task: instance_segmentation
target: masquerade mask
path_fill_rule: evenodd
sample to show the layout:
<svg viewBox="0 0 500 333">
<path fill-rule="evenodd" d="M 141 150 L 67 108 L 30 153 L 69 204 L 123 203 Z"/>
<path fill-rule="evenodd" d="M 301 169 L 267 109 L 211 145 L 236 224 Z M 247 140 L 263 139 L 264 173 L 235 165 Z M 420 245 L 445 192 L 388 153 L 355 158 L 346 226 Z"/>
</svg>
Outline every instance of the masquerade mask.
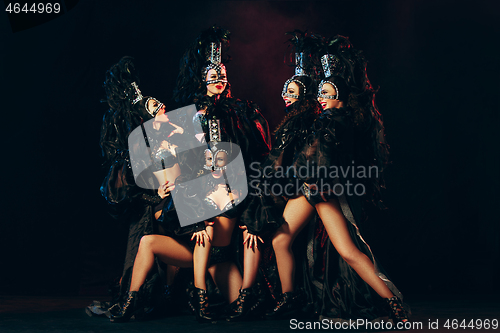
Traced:
<svg viewBox="0 0 500 333">
<path fill-rule="evenodd" d="M 225 66 L 222 64 L 211 64 L 205 68 L 203 74 L 203 75 L 206 79 L 207 74 L 211 69 L 215 70 L 217 74 L 217 78 L 215 79 L 209 80 L 211 79 L 207 78 L 206 83 L 207 85 L 212 84 L 219 83 L 228 83 L 227 78 L 225 73 L 221 73 L 223 68 L 225 71 Z"/>
<path fill-rule="evenodd" d="M 333 82 L 326 80 L 322 80 L 319 85 L 318 88 L 318 98 L 330 99 L 335 100 L 339 100 L 339 90 L 337 86 Z M 336 92 L 336 95 L 325 95 L 321 94 L 323 86 L 326 82 L 327 83 L 331 84 L 334 88 Z"/>
<path fill-rule="evenodd" d="M 205 154 L 206 162 L 203 169 L 216 171 L 217 170 L 224 170 L 227 168 L 228 160 L 228 152 L 224 149 L 218 149 L 217 145 L 213 145 L 210 149 L 205 149 Z"/>
<path fill-rule="evenodd" d="M 287 97 L 297 99 L 301 98 L 297 91 L 297 94 L 291 94 L 287 92 L 288 86 L 289 84 L 293 82 L 297 84 L 298 86 L 302 86 L 303 90 L 303 95 L 305 95 L 307 91 L 306 88 L 305 84 L 298 80 L 294 79 L 296 76 L 295 74 L 294 76 L 286 81 L 283 88 L 281 96 L 283 97 Z"/>
<path fill-rule="evenodd" d="M 221 62 L 221 43 L 216 43 L 212 42 L 206 52 L 207 61 L 210 63 L 207 67 L 205 67 L 202 74 L 205 79 L 207 74 L 212 68 L 216 71 L 217 75 L 217 79 L 206 80 L 206 85 L 217 83 L 227 83 L 226 75 L 221 74 L 223 68 L 225 71 L 225 66 Z"/>
<path fill-rule="evenodd" d="M 145 108 L 148 112 L 149 113 L 154 117 L 155 117 L 160 109 L 164 104 L 160 102 L 160 101 L 155 98 L 151 97 L 150 97 L 146 100 L 145 104 Z M 155 109 L 151 111 L 148 106 L 150 100 L 153 100 L 157 102 L 158 104 L 158 105 Z"/>
</svg>

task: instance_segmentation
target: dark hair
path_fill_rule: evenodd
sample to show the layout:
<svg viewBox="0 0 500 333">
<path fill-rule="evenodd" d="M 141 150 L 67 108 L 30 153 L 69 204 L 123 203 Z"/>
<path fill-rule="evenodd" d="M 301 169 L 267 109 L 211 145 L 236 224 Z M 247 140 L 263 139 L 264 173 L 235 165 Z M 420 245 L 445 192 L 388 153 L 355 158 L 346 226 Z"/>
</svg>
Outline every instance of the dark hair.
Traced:
<svg viewBox="0 0 500 333">
<path fill-rule="evenodd" d="M 105 73 L 105 81 L 103 85 L 106 95 L 106 101 L 110 108 L 125 122 L 124 125 L 128 133 L 142 122 L 153 118 L 148 112 L 146 108 L 145 103 L 149 96 L 145 96 L 139 101 L 133 104 L 133 101 L 136 96 L 134 87 L 131 85 L 134 81 L 139 87 L 140 81 L 133 62 L 134 58 L 129 56 L 124 56 Z"/>
<path fill-rule="evenodd" d="M 182 106 L 190 104 L 197 101 L 202 96 L 206 94 L 206 87 L 205 78 L 202 77 L 202 71 L 210 64 L 207 60 L 206 55 L 206 51 L 211 42 L 220 42 L 222 46 L 223 50 L 229 48 L 229 39 L 230 31 L 214 26 L 200 34 L 194 42 L 186 51 L 180 61 L 180 67 L 173 95 L 175 102 Z M 220 95 L 223 97 L 230 97 L 230 86 L 228 82 L 225 91 Z M 227 56 L 221 59 L 222 63 L 226 63 L 231 59 Z"/>
<path fill-rule="evenodd" d="M 355 49 L 347 37 L 337 35 L 325 41 L 325 53 L 334 54 L 340 59 L 342 66 L 342 71 L 341 75 L 349 92 L 346 106 L 351 109 L 353 121 L 357 132 L 357 136 L 358 157 L 362 163 L 377 166 L 381 174 L 389 162 L 389 147 L 385 140 L 383 121 L 382 117 L 375 102 L 375 97 L 376 91 L 373 87 L 368 77 L 366 69 L 367 62 L 361 51 Z M 383 207 L 380 197 L 380 188 L 384 186 L 382 176 L 377 179 L 372 179 L 372 201 L 380 207 Z"/>
<path fill-rule="evenodd" d="M 116 110 L 123 109 L 129 109 L 133 98 L 133 89 L 131 85 L 135 81 L 139 86 L 139 78 L 135 69 L 132 56 L 124 56 L 106 72 L 103 86 L 105 90 L 108 104 L 111 108 Z"/>
<path fill-rule="evenodd" d="M 307 112 L 314 114 L 320 114 L 322 109 L 321 106 L 314 95 L 307 94 L 301 98 L 292 104 L 287 108 L 288 110 L 287 114 L 273 132 L 273 136 L 287 123 L 289 119 L 301 114 Z"/>
<path fill-rule="evenodd" d="M 302 70 L 310 77 L 314 85 L 318 85 L 321 72 L 321 61 L 317 56 L 317 52 L 323 45 L 323 39 L 321 36 L 310 33 L 301 31 L 297 29 L 291 32 L 287 32 L 286 35 L 290 35 L 292 37 L 287 41 L 290 43 L 285 55 L 285 64 L 291 67 L 298 67 L 294 60 L 296 55 L 302 53 L 302 66 L 299 65 Z M 317 86 L 314 86 L 312 91 L 316 90 Z"/>
<path fill-rule="evenodd" d="M 318 69 L 321 68 L 320 63 L 316 56 L 317 50 L 321 47 L 322 39 L 308 33 L 297 30 L 285 34 L 292 36 L 289 40 L 291 48 L 287 49 L 287 56 L 285 56 L 285 64 L 288 57 L 288 65 L 293 66 L 299 65 L 292 61 L 297 53 L 302 53 L 303 56 L 300 68 L 306 75 L 294 75 L 291 79 L 301 82 L 303 85 L 298 84 L 299 90 L 299 99 L 286 108 L 287 114 L 274 131 L 274 135 L 293 117 L 308 112 L 315 114 L 319 114 L 322 109 L 316 98 L 318 80 Z M 304 86 L 306 91 L 304 94 Z"/>
<path fill-rule="evenodd" d="M 119 62 L 115 64 L 106 72 L 103 86 L 106 93 L 106 99 L 101 102 L 107 102 L 110 108 L 104 115 L 101 130 L 100 144 L 103 156 L 107 162 L 111 161 L 115 155 L 127 149 L 127 139 L 129 134 L 144 121 L 151 119 L 152 117 L 145 108 L 144 104 L 148 97 L 145 97 L 140 101 L 133 105 L 132 103 L 135 97 L 135 89 L 130 85 L 134 82 L 139 83 L 139 79 L 133 62 L 133 58 L 129 56 L 124 56 Z"/>
<path fill-rule="evenodd" d="M 310 95 L 312 96 L 316 96 L 317 88 L 316 84 L 313 79 L 309 76 L 295 76 L 294 75 L 293 80 L 301 81 L 300 82 L 305 86 L 299 85 L 299 95 L 302 96 L 306 96 Z M 306 90 L 306 94 L 304 94 L 304 86 Z"/>
</svg>

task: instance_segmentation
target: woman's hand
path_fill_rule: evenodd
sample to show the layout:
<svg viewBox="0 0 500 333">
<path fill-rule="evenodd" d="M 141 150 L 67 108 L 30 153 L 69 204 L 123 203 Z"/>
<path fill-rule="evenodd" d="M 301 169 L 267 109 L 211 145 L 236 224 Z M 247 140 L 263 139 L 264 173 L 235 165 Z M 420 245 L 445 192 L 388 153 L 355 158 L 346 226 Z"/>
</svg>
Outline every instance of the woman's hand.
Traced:
<svg viewBox="0 0 500 333">
<path fill-rule="evenodd" d="M 196 239 L 196 243 L 199 245 L 204 247 L 205 245 L 205 238 L 209 241 L 207 242 L 211 242 L 211 239 L 206 229 L 196 232 L 194 232 L 191 238 L 191 240 Z M 209 222 L 205 221 L 205 225 L 206 227 L 211 226 L 215 223 L 213 222 Z"/>
<path fill-rule="evenodd" d="M 253 249 L 255 247 L 256 249 L 258 245 L 258 241 L 260 241 L 261 243 L 265 243 L 264 242 L 261 237 L 250 233 L 247 231 L 247 235 L 243 243 L 243 244 L 247 244 L 247 248 L 249 248 Z M 246 226 L 239 226 L 239 228 L 243 230 L 247 230 L 247 228 Z"/>
<path fill-rule="evenodd" d="M 168 137 L 170 137 L 175 134 L 182 134 L 184 133 L 184 129 L 181 127 L 170 122 L 170 126 L 171 124 L 175 129 L 170 133 Z"/>
<path fill-rule="evenodd" d="M 169 181 L 166 181 L 166 183 L 162 185 L 158 188 L 158 195 L 163 199 L 169 195 L 170 195 L 170 192 L 174 190 L 175 186 L 175 184 L 173 184 L 169 185 Z"/>
</svg>

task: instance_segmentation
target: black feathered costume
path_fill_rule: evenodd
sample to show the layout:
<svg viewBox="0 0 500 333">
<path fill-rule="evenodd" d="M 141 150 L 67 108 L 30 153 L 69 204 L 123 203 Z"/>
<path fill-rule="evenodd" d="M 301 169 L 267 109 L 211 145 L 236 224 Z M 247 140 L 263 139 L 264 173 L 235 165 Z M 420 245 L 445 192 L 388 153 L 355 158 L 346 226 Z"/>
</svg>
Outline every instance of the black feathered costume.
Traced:
<svg viewBox="0 0 500 333">
<path fill-rule="evenodd" d="M 205 142 L 215 141 L 228 142 L 238 145 L 244 160 L 247 177 L 251 177 L 253 168 L 251 166 L 253 162 L 260 162 L 267 156 L 270 146 L 270 137 L 268 124 L 257 105 L 252 102 L 231 97 L 230 86 L 226 79 L 220 81 L 228 85 L 220 95 L 207 96 L 207 82 L 203 76 L 211 69 L 219 70 L 228 59 L 226 53 L 221 51 L 229 46 L 229 31 L 217 27 L 213 27 L 201 33 L 189 49 L 185 53 L 181 61 L 180 71 L 173 97 L 180 107 L 195 103 L 197 110 L 204 111 L 185 117 L 188 119 L 192 117 L 197 129 L 203 131 Z M 217 132 L 218 137 L 214 137 L 210 134 L 212 130 Z M 239 210 L 247 204 L 248 200 L 244 200 Z M 218 50 L 218 54 L 210 53 L 214 49 Z M 218 128 L 210 128 L 210 123 Z M 197 134 L 195 128 L 193 135 Z M 222 57 L 221 53 L 226 56 Z"/>
<path fill-rule="evenodd" d="M 381 174 L 387 162 L 387 153 L 381 117 L 373 101 L 374 92 L 366 75 L 364 58 L 356 51 L 345 37 L 337 36 L 325 43 L 335 50 L 343 65 L 342 79 L 329 77 L 338 87 L 349 89 L 337 92 L 346 104 L 346 108 L 319 110 L 311 107 L 301 113 L 296 111 L 304 107 L 307 98 L 301 98 L 289 107 L 290 111 L 276 133 L 276 140 L 264 166 L 270 166 L 265 173 L 270 184 L 289 185 L 295 192 L 291 196 L 304 194 L 312 206 L 333 197 L 337 197 L 351 237 L 356 247 L 374 263 L 376 272 L 396 297 L 402 299 L 402 295 L 378 265 L 370 249 L 359 232 L 358 223 L 365 219 L 364 206 L 370 201 L 381 206 L 380 198 Z M 321 220 L 316 215 L 298 236 L 293 245 L 296 262 L 296 286 L 304 289 L 307 299 L 303 309 L 311 315 L 341 320 L 362 318 L 372 320 L 389 313 L 382 299 L 340 256 L 332 244 Z M 266 252 L 264 258 L 271 288 L 279 294 L 278 278 L 272 252 Z M 311 74 L 321 66 L 319 59 L 315 59 L 313 52 L 320 52 L 320 46 L 314 50 L 309 47 L 309 61 L 303 64 Z M 377 173 L 374 177 L 360 176 L 358 168 L 352 173 L 353 168 L 363 167 L 367 170 L 375 165 Z M 353 186 L 360 183 L 367 192 L 362 196 L 356 195 Z M 350 193 L 346 191 L 351 183 Z M 322 39 L 318 35 L 316 41 Z"/>
<path fill-rule="evenodd" d="M 382 173 L 387 163 L 388 154 L 383 131 L 382 119 L 374 102 L 374 91 L 366 75 L 366 61 L 359 51 L 354 49 L 346 37 L 337 36 L 325 42 L 327 52 L 334 55 L 334 65 L 323 58 L 323 67 L 327 75 L 319 86 L 326 82 L 335 87 L 339 99 L 344 101 L 346 107 L 323 110 L 315 120 L 307 137 L 303 150 L 299 155 L 300 164 L 310 170 L 302 180 L 310 186 L 304 186 L 304 192 L 311 206 L 336 196 L 347 224 L 350 236 L 356 247 L 373 262 L 376 275 L 383 281 L 395 296 L 402 300 L 402 295 L 376 261 L 372 252 L 360 233 L 358 224 L 366 219 L 365 212 L 365 205 L 371 202 L 381 207 L 380 190 L 382 183 Z M 342 319 L 356 319 L 361 318 L 371 320 L 390 314 L 384 300 L 341 258 L 330 241 L 321 220 L 317 216 L 315 223 L 310 223 L 306 230 L 308 234 L 303 255 L 303 266 L 307 293 L 313 304 L 314 313 L 322 317 Z"/>
<path fill-rule="evenodd" d="M 166 227 L 161 227 L 154 217 L 155 209 L 160 204 L 171 205 L 171 198 L 162 201 L 155 190 L 138 186 L 138 183 L 150 184 L 156 181 L 151 172 L 144 172 L 135 180 L 132 169 L 128 144 L 128 138 L 131 132 L 144 123 L 154 118 L 154 114 L 148 111 L 147 102 L 151 97 L 143 97 L 138 87 L 139 81 L 131 57 L 124 57 L 106 73 L 105 88 L 110 109 L 104 115 L 101 130 L 100 145 L 108 172 L 101 186 L 101 193 L 109 205 L 111 214 L 121 222 L 129 227 L 123 272 L 120 279 L 112 289 L 112 302 L 104 302 L 94 301 L 86 310 L 89 315 L 103 315 L 110 316 L 110 312 L 115 304 L 123 303 L 129 290 L 134 261 L 139 247 L 140 239 L 145 235 L 158 233 Z M 150 307 L 157 303 L 161 297 L 163 285 L 159 266 L 155 265 L 145 284 L 140 288 L 146 307 Z"/>
</svg>

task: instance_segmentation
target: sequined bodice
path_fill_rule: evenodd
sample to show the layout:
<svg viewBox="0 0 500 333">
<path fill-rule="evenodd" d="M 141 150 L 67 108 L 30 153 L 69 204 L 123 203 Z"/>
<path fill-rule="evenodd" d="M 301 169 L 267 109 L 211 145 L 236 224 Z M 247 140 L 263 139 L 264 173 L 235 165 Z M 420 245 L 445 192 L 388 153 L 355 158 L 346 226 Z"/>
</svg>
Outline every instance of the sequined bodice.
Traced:
<svg viewBox="0 0 500 333">
<path fill-rule="evenodd" d="M 152 153 L 152 159 L 154 164 L 157 169 L 163 169 L 172 167 L 176 162 L 177 164 L 177 157 L 173 155 L 169 150 L 161 147 Z"/>
<path fill-rule="evenodd" d="M 230 209 L 235 207 L 240 201 L 239 199 L 233 200 L 228 201 L 225 206 L 221 209 L 219 207 L 212 198 L 208 197 L 207 196 L 204 200 L 207 205 L 211 207 L 215 210 L 222 212 L 224 212 Z"/>
</svg>

